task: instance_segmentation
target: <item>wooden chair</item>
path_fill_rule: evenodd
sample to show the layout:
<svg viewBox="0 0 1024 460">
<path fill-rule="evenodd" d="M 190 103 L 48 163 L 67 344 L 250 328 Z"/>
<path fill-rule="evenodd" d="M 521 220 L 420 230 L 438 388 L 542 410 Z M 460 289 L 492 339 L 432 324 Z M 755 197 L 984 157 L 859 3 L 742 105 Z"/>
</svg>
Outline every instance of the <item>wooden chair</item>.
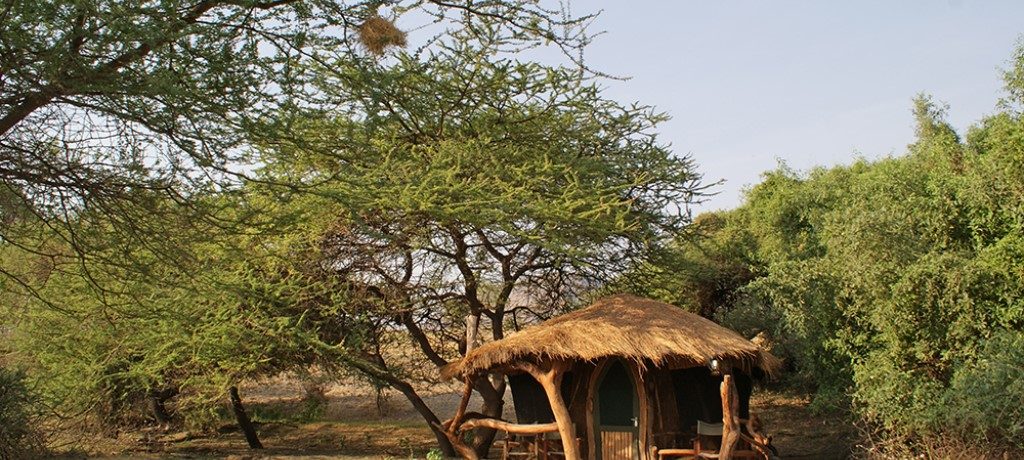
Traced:
<svg viewBox="0 0 1024 460">
<path fill-rule="evenodd" d="M 540 447 L 540 454 L 542 459 L 547 459 L 555 457 L 565 458 L 564 445 L 559 432 L 549 432 L 538 436 L 538 443 Z M 576 445 L 578 453 L 581 442 L 581 438 L 577 437 L 573 441 Z M 574 422 L 572 425 L 572 432 L 576 434 L 576 426 Z"/>
<path fill-rule="evenodd" d="M 658 449 L 657 453 L 659 460 L 663 460 L 667 458 L 687 458 L 691 459 L 699 457 L 701 453 L 706 451 L 704 437 L 716 437 L 721 438 L 723 425 L 703 422 L 698 420 L 696 431 L 696 437 L 692 440 L 693 448 L 676 448 Z"/>
<path fill-rule="evenodd" d="M 502 451 L 502 459 L 519 458 L 526 460 L 545 460 L 555 457 L 565 458 L 564 447 L 559 432 L 555 431 L 536 434 L 514 434 L 506 431 Z M 577 437 L 574 441 L 579 449 L 581 439 Z M 575 424 L 573 424 L 573 432 L 575 432 Z"/>
<path fill-rule="evenodd" d="M 663 449 L 688 448 L 693 445 L 692 432 L 672 431 L 653 433 L 653 438 L 654 446 L 659 446 Z"/>
<path fill-rule="evenodd" d="M 723 432 L 723 424 L 719 423 L 715 424 L 703 422 L 698 420 L 697 427 L 692 449 L 685 449 L 673 448 L 656 450 L 659 460 L 670 458 L 695 459 L 718 459 L 721 440 Z M 765 458 L 762 454 L 751 449 L 749 445 L 744 448 L 740 448 L 734 451 L 733 458 L 747 458 L 760 459 Z M 718 438 L 718 446 L 707 438 Z"/>
<path fill-rule="evenodd" d="M 717 452 L 718 446 L 720 446 L 724 425 L 721 423 L 708 423 L 698 420 L 697 425 L 696 436 L 694 440 L 694 445 L 695 455 L 699 457 L 708 452 Z M 705 438 L 718 438 L 717 446 Z"/>
<path fill-rule="evenodd" d="M 540 448 L 540 444 L 537 439 L 536 435 L 523 435 L 505 432 L 502 449 L 502 459 L 506 460 L 514 458 L 522 458 L 525 460 L 535 460 L 541 458 Z"/>
</svg>

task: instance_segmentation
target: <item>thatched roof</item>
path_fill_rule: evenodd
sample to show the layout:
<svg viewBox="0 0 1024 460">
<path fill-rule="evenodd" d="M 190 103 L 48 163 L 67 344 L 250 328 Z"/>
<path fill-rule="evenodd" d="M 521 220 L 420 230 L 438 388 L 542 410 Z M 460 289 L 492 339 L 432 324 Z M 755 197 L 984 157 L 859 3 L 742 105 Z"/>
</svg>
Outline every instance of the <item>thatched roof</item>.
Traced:
<svg viewBox="0 0 1024 460">
<path fill-rule="evenodd" d="M 442 372 L 446 377 L 465 376 L 491 371 L 502 372 L 514 369 L 517 362 L 539 363 L 546 360 L 591 361 L 613 356 L 633 360 L 643 365 L 652 361 L 655 365 L 667 364 L 676 367 L 702 366 L 713 358 L 744 369 L 755 367 L 772 374 L 780 366 L 780 360 L 734 331 L 678 307 L 654 300 L 624 294 L 601 299 L 590 306 L 552 319 L 499 340 L 481 345 L 461 360 L 445 367 Z"/>
</svg>

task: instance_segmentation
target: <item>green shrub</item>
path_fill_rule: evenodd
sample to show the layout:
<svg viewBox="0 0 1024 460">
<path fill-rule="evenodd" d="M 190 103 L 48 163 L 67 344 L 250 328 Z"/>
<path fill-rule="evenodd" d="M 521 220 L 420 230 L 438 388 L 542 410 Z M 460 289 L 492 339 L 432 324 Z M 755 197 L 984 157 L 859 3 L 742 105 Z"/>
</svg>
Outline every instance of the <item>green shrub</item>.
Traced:
<svg viewBox="0 0 1024 460">
<path fill-rule="evenodd" d="M 1006 79 L 1010 98 L 1000 113 L 984 118 L 962 138 L 944 118 L 945 107 L 926 96 L 916 98 L 917 138 L 905 155 L 798 173 L 784 167 L 764 175 L 763 181 L 750 189 L 742 207 L 702 218 L 700 239 L 677 244 L 676 253 L 659 272 L 676 278 L 666 296 L 715 312 L 714 318 L 748 336 L 762 330 L 770 332 L 776 349 L 790 364 L 788 380 L 814 392 L 815 406 L 844 408 L 861 417 L 870 453 L 899 458 L 918 455 L 943 459 L 943 452 L 974 452 L 976 457 L 1020 456 L 1024 437 L 1024 276 L 1024 113 L 1024 45 Z M 711 292 L 716 302 L 685 302 L 691 292 Z"/>
<path fill-rule="evenodd" d="M 1024 442 L 1024 331 L 1003 331 L 986 341 L 978 359 L 971 365 L 962 367 L 954 376 L 944 401 L 949 413 L 944 421 L 947 427 L 956 429 L 962 436 L 984 443 L 1001 442 L 1019 446 Z"/>
<path fill-rule="evenodd" d="M 0 459 L 31 457 L 40 453 L 43 445 L 41 436 L 36 427 L 37 419 L 34 409 L 34 401 L 29 389 L 26 385 L 23 373 L 0 367 Z"/>
<path fill-rule="evenodd" d="M 441 460 L 444 458 L 442 452 L 438 449 L 434 448 L 427 452 L 426 457 L 427 460 Z"/>
</svg>

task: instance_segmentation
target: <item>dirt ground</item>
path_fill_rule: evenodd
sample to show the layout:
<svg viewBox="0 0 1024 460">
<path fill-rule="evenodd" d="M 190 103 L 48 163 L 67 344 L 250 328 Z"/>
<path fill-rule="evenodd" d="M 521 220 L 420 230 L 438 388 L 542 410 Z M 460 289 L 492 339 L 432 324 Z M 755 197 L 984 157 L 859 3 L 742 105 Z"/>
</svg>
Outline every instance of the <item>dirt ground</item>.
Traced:
<svg viewBox="0 0 1024 460">
<path fill-rule="evenodd" d="M 762 417 L 767 433 L 773 437 L 773 443 L 782 458 L 813 459 L 843 459 L 851 456 L 853 446 L 857 438 L 856 428 L 847 421 L 835 416 L 817 414 L 810 409 L 810 398 L 806 395 L 796 394 L 788 392 L 756 391 L 751 399 L 751 411 L 758 414 Z"/>
<path fill-rule="evenodd" d="M 124 434 L 113 440 L 95 440 L 79 453 L 68 453 L 64 458 L 100 457 L 109 459 L 136 458 L 147 459 L 202 458 L 367 459 L 424 458 L 436 445 L 433 436 L 420 417 L 400 394 L 389 392 L 378 393 L 365 384 L 333 384 L 319 387 L 313 394 L 322 395 L 321 404 L 311 405 L 305 397 L 308 390 L 294 379 L 279 378 L 245 385 L 241 390 L 249 411 L 256 422 L 264 449 L 258 453 L 248 449 L 241 433 L 228 420 L 218 431 L 210 433 L 165 432 L 154 429 Z M 807 396 L 761 390 L 751 399 L 751 411 L 759 413 L 782 458 L 833 459 L 849 457 L 855 431 L 848 423 L 811 412 Z M 452 415 L 458 403 L 459 391 L 455 387 L 435 386 L 433 391 L 423 391 L 425 402 L 443 419 Z M 510 397 L 506 404 L 506 419 L 514 419 Z"/>
</svg>

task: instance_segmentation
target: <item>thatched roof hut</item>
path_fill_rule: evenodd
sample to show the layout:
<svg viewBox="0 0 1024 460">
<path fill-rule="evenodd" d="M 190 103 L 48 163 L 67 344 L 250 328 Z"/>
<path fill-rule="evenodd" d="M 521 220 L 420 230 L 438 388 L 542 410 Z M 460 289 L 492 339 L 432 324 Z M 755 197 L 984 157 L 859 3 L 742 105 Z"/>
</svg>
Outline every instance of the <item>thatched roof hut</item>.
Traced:
<svg viewBox="0 0 1024 460">
<path fill-rule="evenodd" d="M 610 357 L 624 358 L 643 366 L 649 363 L 677 367 L 703 366 L 713 359 L 749 371 L 755 368 L 770 374 L 779 369 L 779 360 L 739 334 L 712 321 L 669 304 L 628 294 L 621 294 L 604 298 L 585 308 L 552 319 L 509 336 L 499 341 L 487 343 L 473 350 L 463 359 L 445 368 L 443 372 L 446 377 L 465 376 L 483 372 L 498 372 L 526 361 L 550 360 L 595 361 Z"/>
<path fill-rule="evenodd" d="M 564 446 L 566 457 L 602 460 L 654 458 L 656 449 L 679 450 L 692 436 L 698 421 L 706 423 L 723 422 L 739 434 L 738 421 L 748 417 L 752 379 L 777 372 L 781 361 L 734 331 L 675 306 L 631 295 L 616 295 L 472 350 L 463 359 L 442 368 L 442 375 L 470 380 L 493 373 L 508 375 L 518 422 L 472 420 L 463 424 L 462 428 L 491 427 L 513 432 L 534 433 L 543 425 L 557 431 L 562 440 L 573 439 Z M 452 428 L 459 424 L 463 407 L 453 420 Z"/>
</svg>

